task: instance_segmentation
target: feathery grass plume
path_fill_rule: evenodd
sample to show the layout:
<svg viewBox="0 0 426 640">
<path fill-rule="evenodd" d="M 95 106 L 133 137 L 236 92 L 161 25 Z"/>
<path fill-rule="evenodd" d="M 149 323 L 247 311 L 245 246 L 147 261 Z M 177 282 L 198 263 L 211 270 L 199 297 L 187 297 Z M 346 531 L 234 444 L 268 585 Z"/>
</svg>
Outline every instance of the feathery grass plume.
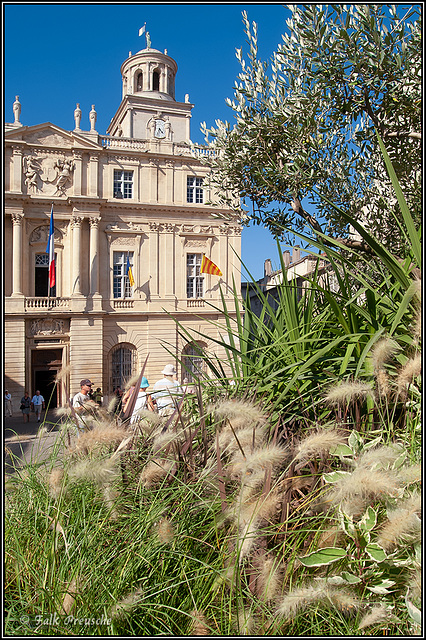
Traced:
<svg viewBox="0 0 426 640">
<path fill-rule="evenodd" d="M 230 588 L 235 582 L 238 572 L 233 560 L 229 565 L 224 568 L 216 577 L 213 583 L 212 587 L 212 591 L 215 592 L 224 585 Z"/>
<path fill-rule="evenodd" d="M 116 461 L 110 458 L 101 460 L 89 459 L 80 460 L 68 469 L 68 476 L 72 481 L 85 480 L 101 485 L 110 482 L 116 478 L 117 474 Z"/>
<path fill-rule="evenodd" d="M 264 601 L 268 602 L 276 598 L 282 585 L 282 572 L 276 558 L 272 557 L 268 557 L 265 555 L 261 555 L 256 563 L 261 568 L 257 577 L 256 586 L 257 595 Z"/>
<path fill-rule="evenodd" d="M 60 495 L 63 490 L 64 484 L 64 470 L 61 468 L 54 468 L 49 475 L 48 479 L 49 489 L 49 493 L 55 500 L 59 498 Z"/>
<path fill-rule="evenodd" d="M 107 412 L 111 414 L 113 413 L 117 404 L 117 399 L 114 395 L 110 400 L 107 406 Z"/>
<path fill-rule="evenodd" d="M 175 460 L 166 460 L 158 458 L 157 459 L 151 460 L 144 468 L 140 476 L 140 482 L 144 488 L 151 488 L 155 483 L 159 482 L 169 474 L 175 464 Z"/>
<path fill-rule="evenodd" d="M 251 453 L 253 449 L 253 441 L 254 443 L 254 449 L 259 448 L 265 440 L 264 425 L 261 425 L 255 428 L 244 428 L 238 431 L 238 440 L 243 450 L 248 453 Z M 221 431 L 219 435 L 219 448 L 223 454 L 230 454 L 240 449 L 239 447 L 234 434 L 232 430 L 229 426 L 225 426 Z M 216 444 L 211 445 L 215 448 Z"/>
<path fill-rule="evenodd" d="M 125 391 L 127 391 L 131 387 L 136 385 L 139 379 L 139 374 L 135 374 L 135 375 L 126 381 L 125 386 Z"/>
<path fill-rule="evenodd" d="M 74 447 L 74 451 L 77 453 L 87 454 L 95 449 L 105 446 L 110 446 L 119 444 L 129 433 L 120 427 L 112 426 L 107 426 L 104 428 L 97 428 L 84 432 L 78 439 Z"/>
<path fill-rule="evenodd" d="M 419 566 L 410 571 L 409 578 L 407 582 L 407 587 L 408 585 L 410 599 L 415 603 L 421 603 L 422 599 L 422 570 L 420 566 Z"/>
<path fill-rule="evenodd" d="M 327 453 L 332 449 L 340 444 L 344 443 L 346 439 L 345 436 L 338 431 L 333 429 L 334 430 L 319 430 L 309 435 L 305 438 L 296 446 L 295 453 L 295 460 L 307 461 L 312 458 L 323 453 Z"/>
<path fill-rule="evenodd" d="M 106 506 L 110 512 L 110 517 L 112 520 L 116 520 L 119 518 L 119 514 L 116 508 L 116 504 L 118 493 L 112 489 L 110 485 L 106 484 L 103 488 L 102 494 L 104 502 Z"/>
<path fill-rule="evenodd" d="M 234 520 L 239 522 L 240 524 L 244 524 L 263 519 L 267 520 L 274 516 L 277 511 L 277 506 L 281 498 L 280 493 L 271 491 L 267 494 L 256 498 L 252 498 L 250 502 L 238 503 L 238 500 L 234 504 Z"/>
<path fill-rule="evenodd" d="M 68 417 L 71 416 L 71 409 L 69 406 L 65 406 L 63 407 L 57 407 L 54 411 L 54 415 L 59 418 L 59 417 L 66 416 Z"/>
<path fill-rule="evenodd" d="M 414 340 L 414 344 L 418 344 L 422 336 L 422 318 L 421 307 L 416 310 L 412 329 L 412 333 Z"/>
<path fill-rule="evenodd" d="M 382 623 L 389 618 L 389 611 L 384 606 L 380 605 L 372 608 L 362 619 L 358 627 L 358 630 L 361 630 L 367 627 Z"/>
<path fill-rule="evenodd" d="M 160 544 L 170 544 L 175 537 L 175 530 L 173 525 L 168 518 L 161 518 L 159 522 L 153 527 L 153 532 L 156 536 Z"/>
<path fill-rule="evenodd" d="M 191 627 L 189 633 L 190 636 L 202 636 L 211 635 L 206 620 L 205 615 L 202 611 L 194 610 L 190 614 L 192 619 L 191 623 Z"/>
<path fill-rule="evenodd" d="M 257 407 L 251 403 L 240 400 L 227 400 L 219 403 L 212 407 L 207 408 L 209 412 L 214 412 L 217 418 L 223 420 L 228 419 L 236 430 L 256 424 L 263 424 L 266 420 L 266 415 Z"/>
<path fill-rule="evenodd" d="M 385 337 L 378 341 L 372 350 L 371 355 L 372 363 L 375 371 L 379 371 L 387 361 L 391 358 L 400 350 L 400 346 L 396 341 L 389 337 Z"/>
<path fill-rule="evenodd" d="M 298 613 L 308 608 L 313 605 L 320 603 L 327 605 L 331 605 L 340 610 L 346 611 L 355 610 L 359 605 L 359 601 L 347 590 L 322 583 L 307 585 L 290 591 L 283 599 L 277 611 L 278 615 L 290 620 L 294 619 Z"/>
<path fill-rule="evenodd" d="M 60 370 L 58 370 L 58 371 L 54 378 L 55 383 L 58 383 L 65 379 L 70 373 L 72 368 L 71 365 L 64 365 L 66 366 L 62 366 Z"/>
<path fill-rule="evenodd" d="M 119 619 L 123 617 L 127 614 L 131 612 L 137 604 L 141 601 L 142 597 L 142 586 L 135 591 L 124 598 L 115 604 L 112 608 L 109 613 L 109 617 L 115 619 Z"/>
<path fill-rule="evenodd" d="M 356 467 L 369 469 L 380 468 L 385 469 L 391 467 L 397 458 L 403 453 L 402 449 L 396 446 L 389 446 L 385 445 L 368 449 L 359 456 Z"/>
<path fill-rule="evenodd" d="M 372 383 L 353 381 L 355 382 L 344 382 L 330 387 L 325 397 L 326 402 L 331 405 L 337 405 L 344 406 L 357 399 L 363 399 L 373 395 Z"/>
<path fill-rule="evenodd" d="M 250 609 L 247 609 L 240 611 L 235 621 L 235 624 L 239 632 L 239 635 L 254 635 L 256 630 L 256 621 Z"/>
<path fill-rule="evenodd" d="M 391 390 L 389 383 L 389 377 L 384 369 L 379 369 L 376 373 L 376 379 L 378 394 L 380 397 L 385 398 L 390 396 Z"/>
<path fill-rule="evenodd" d="M 398 485 L 396 478 L 392 473 L 381 470 L 368 469 L 361 467 L 356 469 L 351 473 L 341 477 L 334 485 L 334 489 L 330 495 L 331 502 L 337 504 L 348 501 L 349 503 L 357 498 L 366 499 L 380 498 L 383 495 L 394 495 L 397 489 Z"/>
<path fill-rule="evenodd" d="M 407 391 L 409 386 L 413 383 L 413 379 L 418 376 L 421 372 L 421 354 L 417 354 L 407 362 L 400 371 L 398 375 L 397 382 L 398 394 L 405 395 Z"/>
<path fill-rule="evenodd" d="M 68 616 L 74 607 L 75 603 L 75 596 L 78 592 L 78 580 L 74 578 L 69 584 L 65 593 L 64 598 L 62 604 L 62 609 Z"/>
<path fill-rule="evenodd" d="M 422 478 L 422 466 L 423 465 L 419 464 L 398 468 L 397 477 L 397 481 L 403 486 L 407 486 L 414 483 L 420 482 Z"/>
<path fill-rule="evenodd" d="M 244 477 L 248 474 L 252 474 L 260 470 L 264 471 L 271 469 L 275 466 L 283 463 L 288 457 L 288 449 L 275 445 L 271 445 L 256 450 L 251 454 L 247 455 L 245 459 L 242 455 L 240 450 L 236 451 L 232 458 L 230 467 L 232 474 Z"/>
<path fill-rule="evenodd" d="M 178 441 L 182 438 L 182 433 L 178 432 L 166 431 L 166 432 L 158 434 L 153 441 L 152 446 L 152 453 L 157 454 L 162 450 L 166 449 L 169 444 L 173 442 Z"/>
<path fill-rule="evenodd" d="M 257 535 L 258 527 L 258 520 L 256 519 L 241 527 L 238 536 L 239 560 L 240 565 L 242 563 L 245 557 L 247 557 L 254 546 L 255 542 L 258 537 Z"/>
<path fill-rule="evenodd" d="M 377 538 L 377 543 L 386 551 L 391 550 L 399 544 L 413 539 L 419 541 L 421 533 L 421 521 L 417 514 L 421 512 L 421 499 L 420 494 L 416 492 L 404 501 L 398 504 L 398 508 L 388 511 L 388 520 L 381 529 Z"/>
</svg>

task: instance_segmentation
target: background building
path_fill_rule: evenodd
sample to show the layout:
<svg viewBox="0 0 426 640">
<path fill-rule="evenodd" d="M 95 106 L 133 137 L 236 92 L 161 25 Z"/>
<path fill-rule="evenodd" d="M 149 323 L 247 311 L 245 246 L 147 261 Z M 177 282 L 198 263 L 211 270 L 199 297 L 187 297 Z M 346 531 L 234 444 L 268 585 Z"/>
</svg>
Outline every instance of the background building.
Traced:
<svg viewBox="0 0 426 640">
<path fill-rule="evenodd" d="M 175 361 L 181 378 L 192 378 L 180 365 L 182 358 L 191 370 L 201 365 L 194 355 L 194 345 L 180 337 L 174 317 L 188 328 L 207 334 L 211 338 L 218 337 L 217 323 L 221 314 L 208 303 L 220 307 L 219 282 L 232 310 L 232 278 L 239 282 L 241 231 L 240 223 L 224 224 L 213 217 L 215 196 L 206 189 L 207 168 L 199 159 L 207 150 L 190 144 L 191 105 L 187 94 L 182 103 L 175 99 L 176 62 L 169 56 L 149 46 L 122 62 L 122 100 L 105 136 L 97 132 L 95 105 L 89 113 L 90 131 L 81 130 L 81 111 L 77 103 L 74 113 L 75 129 L 69 132 L 48 122 L 27 128 L 21 121 L 18 95 L 13 106 L 14 122 L 5 125 L 5 372 L 6 385 L 14 398 L 39 389 L 47 399 L 52 395 L 50 407 L 60 406 L 79 389 L 79 380 L 88 377 L 108 395 L 140 370 L 149 353 L 146 373 L 152 385 L 166 363 Z M 48 296 L 48 257 L 46 249 L 52 203 L 55 227 L 56 285 Z M 223 277 L 199 274 L 203 253 L 221 269 Z M 217 352 L 213 341 L 200 339 L 202 348 Z M 62 371 L 63 384 L 54 389 L 53 379 Z M 134 282 L 133 286 L 127 274 L 127 260 L 131 266 Z"/>
</svg>

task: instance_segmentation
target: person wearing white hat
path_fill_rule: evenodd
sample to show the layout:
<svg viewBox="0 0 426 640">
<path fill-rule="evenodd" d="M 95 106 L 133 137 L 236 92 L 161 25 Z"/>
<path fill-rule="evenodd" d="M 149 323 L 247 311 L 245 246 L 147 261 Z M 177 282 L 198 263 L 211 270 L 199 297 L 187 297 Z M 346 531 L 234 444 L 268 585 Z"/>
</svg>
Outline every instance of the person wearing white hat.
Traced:
<svg viewBox="0 0 426 640">
<path fill-rule="evenodd" d="M 178 381 L 173 378 L 176 376 L 176 370 L 173 364 L 167 364 L 161 372 L 164 376 L 164 378 L 156 382 L 153 389 L 154 391 L 153 395 L 157 403 L 158 413 L 163 416 L 172 414 L 174 406 L 173 396 L 182 392 Z"/>
</svg>

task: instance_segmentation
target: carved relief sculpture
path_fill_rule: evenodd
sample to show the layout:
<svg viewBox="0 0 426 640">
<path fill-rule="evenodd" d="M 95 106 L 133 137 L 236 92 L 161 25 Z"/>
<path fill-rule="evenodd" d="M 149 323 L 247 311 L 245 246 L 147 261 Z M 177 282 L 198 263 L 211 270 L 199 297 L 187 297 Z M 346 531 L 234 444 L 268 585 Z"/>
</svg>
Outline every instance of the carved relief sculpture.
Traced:
<svg viewBox="0 0 426 640">
<path fill-rule="evenodd" d="M 28 155 L 23 158 L 24 163 L 25 183 L 27 187 L 27 193 L 31 192 L 36 193 L 38 188 L 38 177 L 40 169 L 37 160 Z"/>
<path fill-rule="evenodd" d="M 61 320 L 40 319 L 32 321 L 30 330 L 32 335 L 43 335 L 62 334 L 64 331 L 64 322 L 65 321 Z"/>
<path fill-rule="evenodd" d="M 69 159 L 59 159 L 54 166 L 58 171 L 58 179 L 56 185 L 56 193 L 53 195 L 65 195 L 65 191 L 68 187 L 72 177 L 72 173 L 75 167 L 75 165 L 73 161 Z"/>
<path fill-rule="evenodd" d="M 39 226 L 34 229 L 31 234 L 29 240 L 30 244 L 38 243 L 41 242 L 46 243 L 48 239 L 49 235 L 49 231 L 50 229 L 49 225 L 42 225 L 44 226 Z M 63 238 L 62 233 L 58 230 L 56 221 L 55 220 L 54 239 L 55 243 L 62 242 Z"/>
<path fill-rule="evenodd" d="M 166 116 L 165 119 L 165 126 L 166 138 L 167 140 L 171 140 L 172 128 L 171 123 L 168 116 Z"/>
</svg>

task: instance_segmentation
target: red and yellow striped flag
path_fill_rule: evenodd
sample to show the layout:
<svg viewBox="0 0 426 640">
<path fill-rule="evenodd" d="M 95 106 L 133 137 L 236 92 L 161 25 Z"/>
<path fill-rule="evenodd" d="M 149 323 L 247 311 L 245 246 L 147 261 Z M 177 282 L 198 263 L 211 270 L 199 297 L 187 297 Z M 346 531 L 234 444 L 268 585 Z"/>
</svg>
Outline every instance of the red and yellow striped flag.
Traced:
<svg viewBox="0 0 426 640">
<path fill-rule="evenodd" d="M 220 269 L 210 260 L 203 254 L 200 271 L 200 273 L 204 273 L 213 275 L 222 276 L 222 273 Z"/>
</svg>

